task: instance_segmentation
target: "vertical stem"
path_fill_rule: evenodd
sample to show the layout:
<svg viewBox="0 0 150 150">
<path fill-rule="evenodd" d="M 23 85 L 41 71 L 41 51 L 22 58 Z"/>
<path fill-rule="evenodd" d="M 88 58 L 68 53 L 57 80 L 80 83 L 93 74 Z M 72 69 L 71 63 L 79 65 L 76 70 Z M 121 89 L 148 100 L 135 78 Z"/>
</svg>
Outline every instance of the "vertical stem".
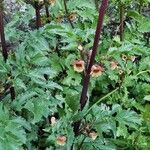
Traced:
<svg viewBox="0 0 150 150">
<path fill-rule="evenodd" d="M 121 2 L 120 4 L 120 41 L 123 41 L 124 39 L 124 13 L 125 9 L 123 4 Z"/>
<path fill-rule="evenodd" d="M 14 100 L 16 96 L 15 89 L 12 85 L 10 88 L 11 101 L 12 100 Z"/>
<path fill-rule="evenodd" d="M 45 5 L 46 16 L 48 20 L 50 17 L 50 15 L 49 10 L 47 5 Z M 50 23 L 49 19 L 48 21 L 47 19 L 47 23 Z"/>
<path fill-rule="evenodd" d="M 1 40 L 2 50 L 3 57 L 5 62 L 7 61 L 8 55 L 6 44 L 5 37 L 4 28 L 3 15 L 3 6 L 2 5 L 4 4 L 0 3 L 0 36 Z"/>
<path fill-rule="evenodd" d="M 96 29 L 94 41 L 93 48 L 91 56 L 87 70 L 83 81 L 83 86 L 80 99 L 80 110 L 82 111 L 85 105 L 86 105 L 87 99 L 87 94 L 90 78 L 90 74 L 92 66 L 94 62 L 97 50 L 100 37 L 100 36 L 102 29 L 103 22 L 106 9 L 108 4 L 108 0 L 102 0 L 102 2 L 101 6 L 99 10 L 99 15 L 97 25 L 97 29 Z M 78 135 L 79 133 L 80 121 L 79 121 L 74 124 L 74 129 L 75 135 Z"/>
<path fill-rule="evenodd" d="M 50 19 L 49 21 L 50 15 L 48 7 L 48 3 L 47 5 L 46 0 L 44 1 L 45 5 L 45 8 L 46 16 L 48 20 L 47 19 L 47 23 L 50 23 Z"/>
<path fill-rule="evenodd" d="M 84 78 L 83 86 L 80 100 L 80 108 L 82 111 L 86 103 L 87 99 L 87 94 L 90 77 L 90 74 L 92 66 L 94 62 L 97 50 L 100 37 L 100 36 L 102 29 L 103 22 L 106 9 L 107 8 L 108 0 L 102 0 L 102 2 L 101 6 L 99 10 L 99 15 L 98 19 L 97 28 L 95 34 L 94 42 L 93 46 L 93 50 L 91 56 L 90 62 L 89 63 L 88 68 L 86 72 L 86 74 Z"/>
<path fill-rule="evenodd" d="M 143 6 L 142 0 L 140 0 L 139 3 L 139 14 L 141 14 L 142 8 L 142 4 Z"/>
<path fill-rule="evenodd" d="M 3 15 L 3 5 L 1 1 L 0 3 L 0 35 L 2 47 L 2 52 L 5 63 L 6 62 L 8 58 L 8 54 L 7 49 L 5 38 L 4 28 Z M 11 100 L 14 100 L 15 98 L 15 90 L 13 86 L 11 86 L 9 90 L 10 90 Z"/>
<path fill-rule="evenodd" d="M 73 24 L 69 18 L 69 14 L 67 6 L 66 0 L 64 0 L 64 6 L 66 15 L 69 22 L 72 28 L 74 28 Z"/>
<path fill-rule="evenodd" d="M 41 9 L 38 3 L 36 2 L 35 1 L 35 5 L 36 19 L 36 27 L 38 30 L 41 26 L 41 22 L 40 9 Z"/>
</svg>

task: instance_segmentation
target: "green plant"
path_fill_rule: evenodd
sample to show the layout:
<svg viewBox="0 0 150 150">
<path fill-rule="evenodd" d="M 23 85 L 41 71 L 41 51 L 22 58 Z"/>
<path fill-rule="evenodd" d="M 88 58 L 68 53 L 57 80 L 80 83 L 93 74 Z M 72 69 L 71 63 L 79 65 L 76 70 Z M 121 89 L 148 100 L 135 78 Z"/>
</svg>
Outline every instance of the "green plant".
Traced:
<svg viewBox="0 0 150 150">
<path fill-rule="evenodd" d="M 150 107 L 149 103 L 150 97 L 150 53 L 148 37 L 144 35 L 149 33 L 149 19 L 145 14 L 144 10 L 147 7 L 149 0 L 141 1 L 121 1 L 124 7 L 125 12 L 121 21 L 120 16 L 120 4 L 117 0 L 110 1 L 104 18 L 107 1 L 103 1 L 99 21 L 97 19 L 99 14 L 97 10 L 99 2 L 98 0 L 66 0 L 46 1 L 41 2 L 37 1 L 18 1 L 27 8 L 23 11 L 15 12 L 8 24 L 0 22 L 2 52 L 0 56 L 0 149 L 5 150 L 27 149 L 32 150 L 36 149 L 77 150 L 81 149 L 86 150 L 116 150 L 120 149 L 133 150 L 149 150 L 150 125 Z M 123 31 L 120 35 L 120 24 L 123 21 Z M 36 4 L 41 5 L 36 16 Z M 8 14 L 4 14 L 2 19 L 2 8 L 1 11 L 1 20 Z M 95 30 L 98 22 L 97 32 L 95 36 Z M 99 36 L 101 29 L 101 40 L 99 40 Z M 7 11 L 4 4 L 3 11 Z M 103 17 L 103 29 L 101 28 Z M 3 55 L 7 52 L 7 58 Z"/>
</svg>

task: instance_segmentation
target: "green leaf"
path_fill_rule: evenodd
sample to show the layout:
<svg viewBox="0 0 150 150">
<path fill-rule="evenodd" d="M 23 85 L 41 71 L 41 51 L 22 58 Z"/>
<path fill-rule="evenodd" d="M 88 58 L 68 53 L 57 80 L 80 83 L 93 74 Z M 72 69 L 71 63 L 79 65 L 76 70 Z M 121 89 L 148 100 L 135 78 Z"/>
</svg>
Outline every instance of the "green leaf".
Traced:
<svg viewBox="0 0 150 150">
<path fill-rule="evenodd" d="M 150 95 L 146 95 L 144 98 L 144 100 L 149 101 L 150 101 Z"/>
<path fill-rule="evenodd" d="M 79 95 L 76 95 L 72 93 L 67 93 L 65 100 L 67 104 L 71 109 L 71 110 L 75 112 L 76 111 L 79 109 Z"/>
</svg>

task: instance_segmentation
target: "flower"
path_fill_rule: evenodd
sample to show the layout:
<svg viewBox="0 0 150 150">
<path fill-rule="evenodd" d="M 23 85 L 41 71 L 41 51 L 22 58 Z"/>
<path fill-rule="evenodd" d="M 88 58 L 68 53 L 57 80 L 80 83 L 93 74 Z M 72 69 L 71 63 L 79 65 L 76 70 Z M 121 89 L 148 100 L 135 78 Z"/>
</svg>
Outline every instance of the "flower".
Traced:
<svg viewBox="0 0 150 150">
<path fill-rule="evenodd" d="M 61 23 L 64 21 L 64 17 L 60 15 L 57 17 L 56 18 L 56 22 Z"/>
<path fill-rule="evenodd" d="M 69 20 L 73 22 L 76 21 L 77 17 L 77 14 L 75 13 L 71 13 L 69 16 Z"/>
<path fill-rule="evenodd" d="M 95 64 L 96 65 L 93 65 L 91 69 L 91 73 L 90 73 L 92 77 L 96 77 L 101 76 L 104 69 L 99 65 Z"/>
<path fill-rule="evenodd" d="M 51 6 L 55 6 L 54 5 L 56 1 L 57 0 L 48 0 L 48 1 Z"/>
<path fill-rule="evenodd" d="M 89 133 L 89 137 L 93 139 L 91 140 L 95 140 L 97 137 L 98 136 L 96 132 L 92 131 Z"/>
<path fill-rule="evenodd" d="M 84 64 L 85 66 L 85 64 L 83 60 L 77 60 L 73 63 L 73 67 L 76 72 L 82 72 L 85 68 Z"/>
<path fill-rule="evenodd" d="M 127 55 L 123 54 L 122 55 L 122 60 L 125 61 L 128 59 Z"/>
<path fill-rule="evenodd" d="M 118 63 L 113 61 L 111 63 L 111 70 L 114 70 L 118 68 Z"/>
<path fill-rule="evenodd" d="M 64 146 L 66 143 L 67 138 L 65 136 L 61 135 L 62 136 L 58 136 L 56 140 L 56 143 L 59 145 Z"/>
<path fill-rule="evenodd" d="M 134 62 L 136 58 L 136 56 L 131 56 L 130 59 L 133 63 Z"/>
<path fill-rule="evenodd" d="M 82 45 L 78 45 L 78 48 L 81 52 L 83 50 L 83 46 Z"/>
<path fill-rule="evenodd" d="M 56 118 L 55 117 L 51 117 L 51 125 L 55 125 L 56 123 Z"/>
<path fill-rule="evenodd" d="M 124 73 L 123 70 L 119 70 L 119 74 L 122 75 Z"/>
</svg>

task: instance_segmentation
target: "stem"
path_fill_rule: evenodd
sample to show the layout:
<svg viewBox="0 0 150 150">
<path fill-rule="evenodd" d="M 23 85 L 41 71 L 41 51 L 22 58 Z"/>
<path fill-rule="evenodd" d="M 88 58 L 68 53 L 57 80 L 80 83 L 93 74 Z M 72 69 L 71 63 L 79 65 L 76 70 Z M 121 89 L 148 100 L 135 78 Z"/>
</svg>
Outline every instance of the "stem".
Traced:
<svg viewBox="0 0 150 150">
<path fill-rule="evenodd" d="M 95 34 L 94 42 L 93 47 L 93 49 L 89 63 L 85 76 L 83 80 L 83 86 L 80 99 L 80 110 L 82 111 L 85 105 L 86 105 L 87 99 L 87 94 L 90 78 L 90 74 L 92 66 L 94 62 L 97 50 L 100 37 L 100 36 L 102 29 L 103 22 L 106 9 L 107 8 L 108 0 L 102 0 L 102 2 L 101 6 L 99 10 L 99 15 L 98 19 L 97 28 Z M 81 121 L 79 121 L 74 124 L 74 129 L 75 135 L 78 135 L 79 134 L 79 130 L 80 124 Z"/>
<path fill-rule="evenodd" d="M 90 109 L 91 111 L 93 107 L 98 104 L 103 100 L 105 99 L 114 93 L 120 88 L 118 87 L 106 95 L 101 98 L 89 108 L 84 116 L 86 116 L 90 111 Z"/>
<path fill-rule="evenodd" d="M 5 63 L 6 62 L 8 58 L 8 54 L 5 38 L 4 28 L 3 15 L 3 5 L 1 1 L 0 4 L 0 35 L 2 47 L 2 52 Z M 11 100 L 14 100 L 15 98 L 15 90 L 13 86 L 12 86 L 8 89 L 10 90 Z"/>
<path fill-rule="evenodd" d="M 139 72 L 136 76 L 138 76 L 145 73 L 149 72 L 150 74 L 150 70 L 147 70 Z"/>
<path fill-rule="evenodd" d="M 44 1 L 45 5 L 45 9 L 47 20 L 47 21 L 45 22 L 50 23 L 50 19 L 49 21 L 50 15 L 47 3 L 46 4 L 46 0 Z"/>
<path fill-rule="evenodd" d="M 100 37 L 100 36 L 102 29 L 103 22 L 106 9 L 107 8 L 108 0 L 103 0 L 101 6 L 99 10 L 99 16 L 97 25 L 97 29 L 96 29 L 94 42 L 93 46 L 93 50 L 91 56 L 91 57 L 87 70 L 86 74 L 84 78 L 82 91 L 80 101 L 80 108 L 82 111 L 86 103 L 87 99 L 87 95 L 88 87 L 90 79 L 90 74 L 92 66 L 94 62 L 97 50 Z"/>
<path fill-rule="evenodd" d="M 124 6 L 121 2 L 120 4 L 120 41 L 123 41 L 124 39 L 124 10 L 125 12 Z"/>
<path fill-rule="evenodd" d="M 64 0 L 64 3 L 65 13 L 70 24 L 72 28 L 74 28 L 73 24 L 69 18 L 69 14 L 67 6 L 66 0 Z"/>
<path fill-rule="evenodd" d="M 4 4 L 0 3 L 0 35 L 2 48 L 2 52 L 3 58 L 6 63 L 8 56 L 8 54 L 6 44 L 5 37 L 4 28 L 3 15 L 3 7 L 2 9 L 3 5 Z"/>
<path fill-rule="evenodd" d="M 13 86 L 11 86 L 10 89 L 11 100 L 13 101 L 15 99 L 16 95 L 15 90 Z"/>
<path fill-rule="evenodd" d="M 41 22 L 40 9 L 41 9 L 38 3 L 36 2 L 35 1 L 35 6 L 36 20 L 36 27 L 38 30 L 41 26 Z"/>
<path fill-rule="evenodd" d="M 77 150 L 81 150 L 83 144 L 86 138 L 87 137 L 84 137 L 80 144 L 81 145 L 79 145 Z"/>
<path fill-rule="evenodd" d="M 140 0 L 139 3 L 139 14 L 141 14 L 142 10 L 143 3 L 142 0 Z"/>
</svg>

